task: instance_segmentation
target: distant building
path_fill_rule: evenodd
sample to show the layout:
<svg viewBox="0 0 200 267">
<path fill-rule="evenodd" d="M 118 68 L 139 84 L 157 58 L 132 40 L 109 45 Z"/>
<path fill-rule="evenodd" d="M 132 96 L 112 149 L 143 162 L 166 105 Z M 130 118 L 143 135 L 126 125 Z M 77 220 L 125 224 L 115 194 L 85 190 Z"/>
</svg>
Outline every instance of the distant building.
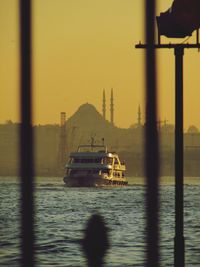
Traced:
<svg viewBox="0 0 200 267">
<path fill-rule="evenodd" d="M 126 161 L 127 169 L 127 175 L 143 175 L 144 171 L 144 130 L 145 126 L 141 123 L 141 112 L 139 108 L 137 122 L 131 127 L 127 129 L 117 127 L 110 121 L 104 119 L 102 115 L 96 109 L 93 105 L 87 103 L 80 106 L 74 114 L 66 120 L 66 113 L 61 113 L 61 121 L 60 125 L 40 125 L 34 126 L 34 151 L 35 167 L 36 175 L 49 176 L 64 175 L 64 166 L 68 159 L 69 153 L 76 150 L 78 145 L 90 143 L 91 137 L 95 137 L 95 142 L 101 144 L 103 138 L 110 151 L 117 151 L 121 158 Z M 17 175 L 19 167 L 18 147 L 19 143 L 19 124 L 9 123 L 0 125 L 0 175 Z M 184 174 L 190 176 L 200 176 L 200 166 L 199 162 L 200 156 L 200 133 L 195 126 L 191 126 L 184 135 L 184 161 L 185 167 Z M 159 131 L 160 137 L 161 167 L 161 175 L 174 175 L 174 125 L 170 124 L 164 123 Z M 59 155 L 59 165 L 58 159 L 57 155 Z"/>
<path fill-rule="evenodd" d="M 198 133 L 199 133 L 199 130 L 196 126 L 192 125 L 191 127 L 190 125 L 187 131 L 187 133 L 193 134 Z"/>
<path fill-rule="evenodd" d="M 62 168 L 65 166 L 66 160 L 66 114 L 65 112 L 61 112 L 60 117 L 60 138 L 58 154 L 58 165 L 61 169 Z"/>
</svg>

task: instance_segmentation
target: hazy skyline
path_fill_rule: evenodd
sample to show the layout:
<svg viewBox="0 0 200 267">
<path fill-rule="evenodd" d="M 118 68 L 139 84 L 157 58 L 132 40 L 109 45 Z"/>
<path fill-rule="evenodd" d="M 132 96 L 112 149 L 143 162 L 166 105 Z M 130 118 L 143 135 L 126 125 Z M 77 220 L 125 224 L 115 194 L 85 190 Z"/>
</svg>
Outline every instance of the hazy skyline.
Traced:
<svg viewBox="0 0 200 267">
<path fill-rule="evenodd" d="M 61 110 L 66 112 L 67 118 L 73 115 L 79 106 L 87 102 L 93 104 L 101 114 L 102 112 L 102 98 L 103 88 L 106 92 L 107 108 L 107 119 L 110 119 L 109 105 L 111 88 L 113 87 L 115 111 L 115 124 L 119 127 L 128 127 L 137 121 L 137 110 L 140 103 L 144 117 L 144 51 L 134 48 L 139 41 L 144 42 L 143 29 L 144 14 L 143 9 L 143 1 L 139 0 L 51 0 L 33 0 L 33 87 L 34 105 L 33 116 L 35 124 L 59 123 Z M 9 119 L 13 121 L 19 121 L 18 103 L 19 97 L 19 60 L 18 15 L 17 0 L 0 0 L 0 20 L 1 24 L 0 31 L 1 44 L 0 55 L 1 60 L 0 73 L 1 99 L 0 124 Z M 200 128 L 199 105 L 200 92 L 199 91 L 200 77 L 198 73 L 200 69 L 200 55 L 196 50 L 185 50 L 184 67 L 185 130 L 193 124 Z M 158 84 L 160 112 L 159 116 L 162 120 L 167 119 L 169 123 L 174 123 L 174 59 L 173 50 L 163 50 L 158 52 Z M 164 11 L 171 6 L 172 0 L 158 0 L 157 14 Z M 166 39 L 162 37 L 162 41 L 173 42 L 173 39 Z M 195 41 L 195 37 L 191 37 L 188 42 Z M 180 39 L 180 43 L 186 39 Z"/>
</svg>

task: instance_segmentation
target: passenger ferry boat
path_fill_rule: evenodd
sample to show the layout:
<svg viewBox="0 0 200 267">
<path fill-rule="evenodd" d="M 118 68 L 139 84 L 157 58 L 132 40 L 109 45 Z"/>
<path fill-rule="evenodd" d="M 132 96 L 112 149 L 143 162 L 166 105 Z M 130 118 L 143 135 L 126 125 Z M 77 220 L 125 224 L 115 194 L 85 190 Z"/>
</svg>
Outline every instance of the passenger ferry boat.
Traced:
<svg viewBox="0 0 200 267">
<path fill-rule="evenodd" d="M 107 147 L 103 145 L 96 145 L 92 144 L 90 145 L 83 145 L 79 146 L 77 152 L 71 152 L 68 164 L 65 166 L 66 172 L 63 180 L 67 186 L 74 187 L 86 187 L 105 186 L 122 185 L 126 185 L 129 183 L 125 177 L 125 169 L 126 171 L 125 163 L 120 161 L 120 160 L 116 152 L 108 152 Z"/>
</svg>

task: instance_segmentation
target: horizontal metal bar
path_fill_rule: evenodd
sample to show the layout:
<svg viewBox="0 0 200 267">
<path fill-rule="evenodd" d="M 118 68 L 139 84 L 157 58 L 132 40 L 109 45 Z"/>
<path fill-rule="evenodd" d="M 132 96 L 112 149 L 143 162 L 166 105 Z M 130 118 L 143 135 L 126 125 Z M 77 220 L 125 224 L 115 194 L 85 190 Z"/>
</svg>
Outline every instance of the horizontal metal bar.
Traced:
<svg viewBox="0 0 200 267">
<path fill-rule="evenodd" d="M 135 48 L 140 48 L 145 49 L 152 48 L 157 49 L 164 48 L 171 49 L 180 47 L 183 48 L 200 48 L 200 44 L 174 44 L 168 43 L 170 44 L 157 44 L 151 45 L 139 43 L 140 44 L 135 45 Z"/>
</svg>

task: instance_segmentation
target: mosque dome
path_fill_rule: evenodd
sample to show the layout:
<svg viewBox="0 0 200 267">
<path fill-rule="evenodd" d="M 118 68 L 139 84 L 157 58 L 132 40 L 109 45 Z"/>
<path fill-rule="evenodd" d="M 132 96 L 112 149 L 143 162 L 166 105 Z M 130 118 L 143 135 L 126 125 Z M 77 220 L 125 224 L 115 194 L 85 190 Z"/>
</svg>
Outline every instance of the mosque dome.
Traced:
<svg viewBox="0 0 200 267">
<path fill-rule="evenodd" d="M 93 128 L 98 129 L 98 128 L 111 127 L 111 124 L 103 118 L 103 117 L 92 104 L 86 103 L 82 105 L 81 105 L 75 113 L 71 116 L 67 122 L 70 128 L 72 126 L 70 125 L 75 125 L 77 127 L 89 129 Z"/>
<path fill-rule="evenodd" d="M 199 130 L 196 126 L 192 125 L 190 126 L 189 127 L 187 131 L 189 133 L 199 133 Z"/>
</svg>

